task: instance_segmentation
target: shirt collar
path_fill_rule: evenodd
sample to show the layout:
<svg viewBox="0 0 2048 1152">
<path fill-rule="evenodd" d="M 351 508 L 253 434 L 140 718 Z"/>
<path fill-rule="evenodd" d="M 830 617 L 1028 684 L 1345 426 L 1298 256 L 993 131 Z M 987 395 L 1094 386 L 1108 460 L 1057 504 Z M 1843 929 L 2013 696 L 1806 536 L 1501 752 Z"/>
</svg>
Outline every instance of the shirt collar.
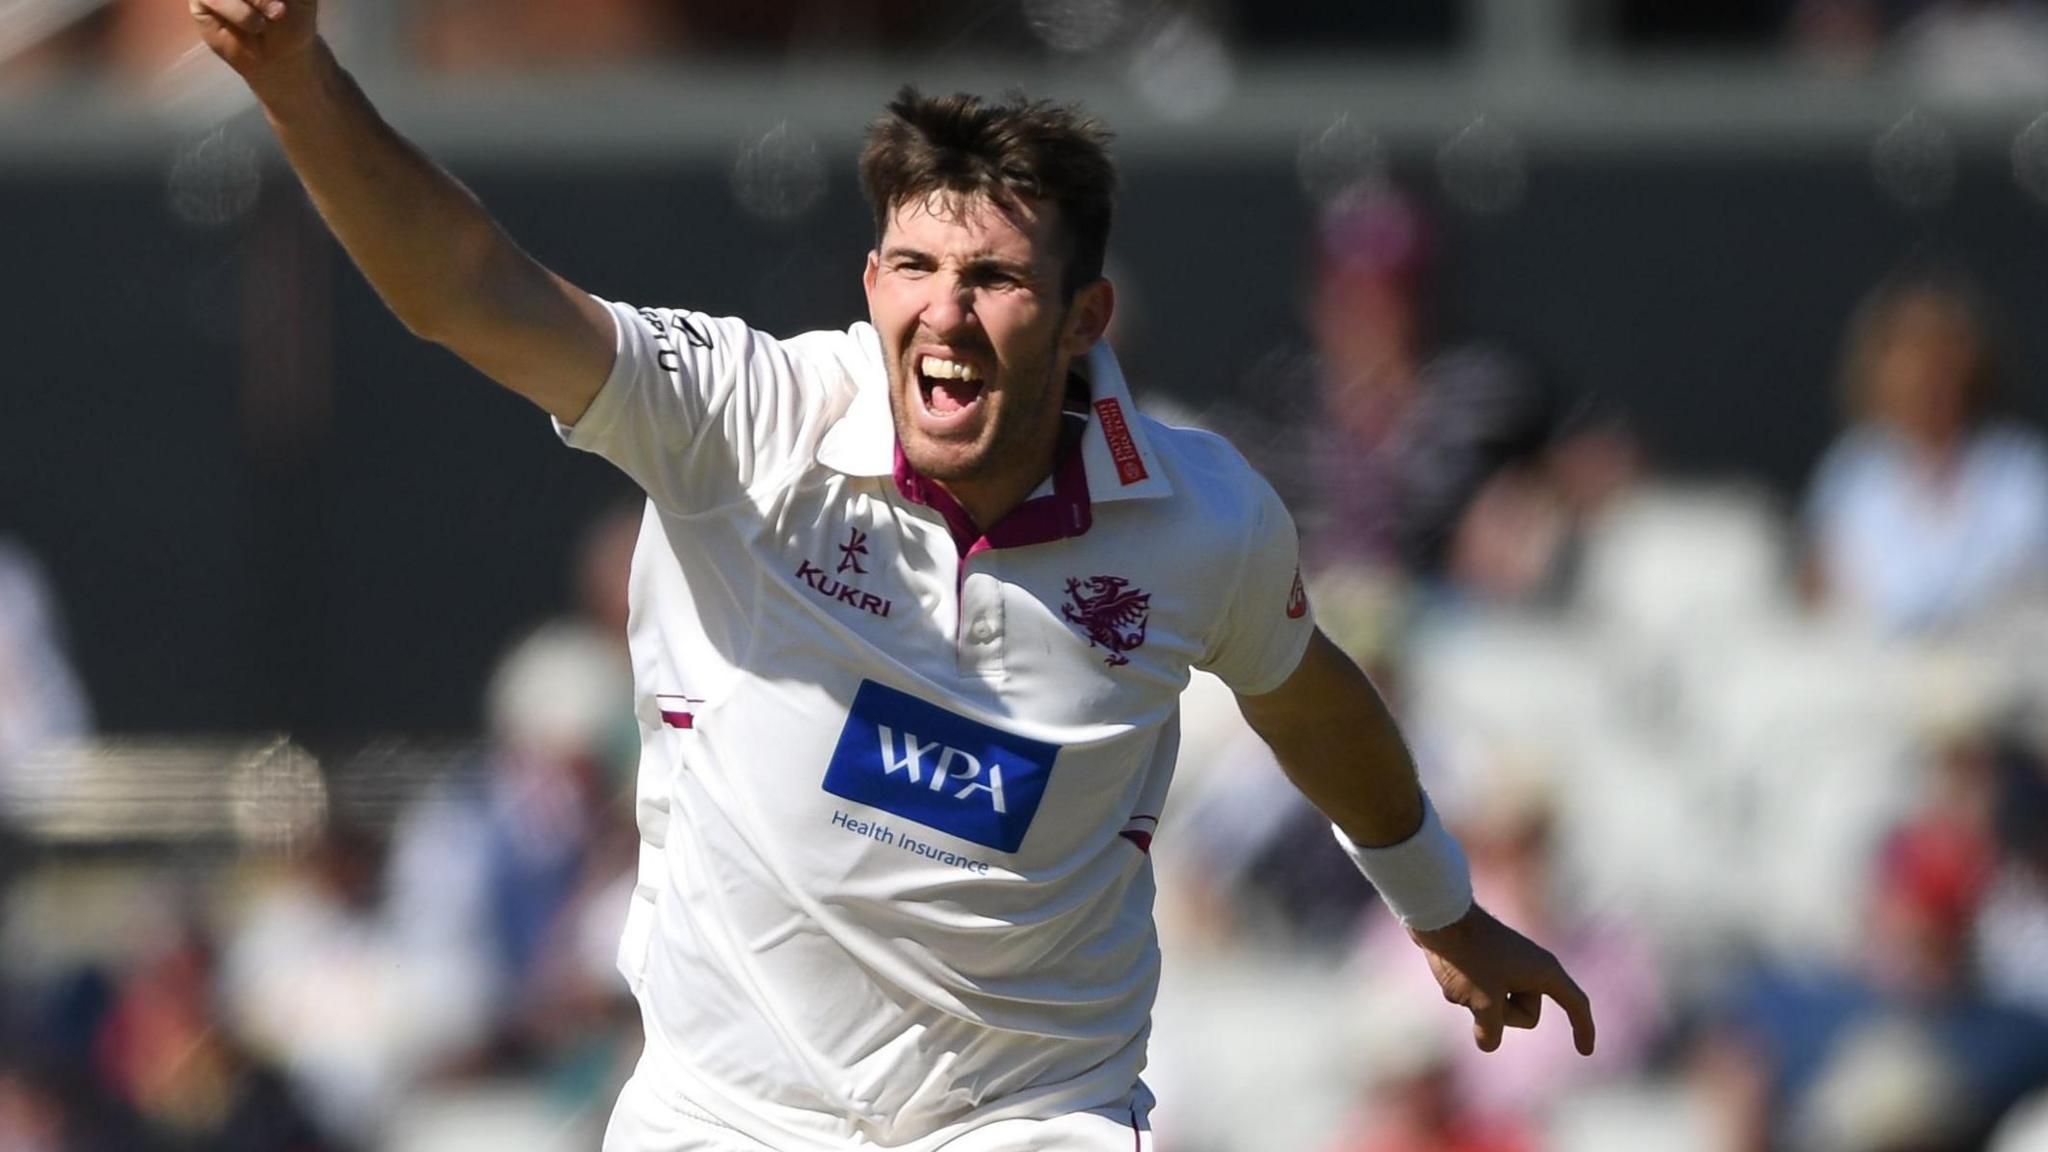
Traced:
<svg viewBox="0 0 2048 1152">
<path fill-rule="evenodd" d="M 1098 341 L 1085 360 L 1090 383 L 1089 412 L 1078 451 L 1091 503 L 1166 496 L 1172 492 L 1129 395 L 1128 384 L 1107 341 Z M 846 475 L 872 477 L 894 476 L 897 468 L 897 445 L 888 396 L 888 378 L 877 335 L 871 325 L 856 326 L 869 351 L 858 361 L 855 376 L 856 391 L 845 412 L 823 436 L 816 456 L 820 463 Z"/>
</svg>

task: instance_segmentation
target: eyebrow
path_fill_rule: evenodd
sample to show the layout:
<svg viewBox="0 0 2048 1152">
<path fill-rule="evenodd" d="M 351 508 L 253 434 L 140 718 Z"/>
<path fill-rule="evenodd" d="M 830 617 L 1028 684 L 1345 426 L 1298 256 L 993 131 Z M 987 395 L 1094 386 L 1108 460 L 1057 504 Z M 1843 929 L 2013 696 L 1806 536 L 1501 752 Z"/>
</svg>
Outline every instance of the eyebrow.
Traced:
<svg viewBox="0 0 2048 1152">
<path fill-rule="evenodd" d="M 1028 262 L 992 254 L 977 254 L 964 259 L 963 266 L 964 270 L 980 272 L 998 271 L 1026 278 L 1036 275 L 1036 266 Z M 935 265 L 941 262 L 934 255 L 921 249 L 903 245 L 892 245 L 881 250 L 881 258 L 888 261 L 909 260 L 920 261 Z"/>
</svg>

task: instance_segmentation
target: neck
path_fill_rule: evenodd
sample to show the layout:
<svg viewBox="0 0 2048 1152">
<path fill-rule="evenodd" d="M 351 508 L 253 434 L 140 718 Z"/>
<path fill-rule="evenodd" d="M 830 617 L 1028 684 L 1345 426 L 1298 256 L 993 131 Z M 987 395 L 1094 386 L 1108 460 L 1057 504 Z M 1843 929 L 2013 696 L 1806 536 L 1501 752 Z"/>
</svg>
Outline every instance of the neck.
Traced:
<svg viewBox="0 0 2048 1152">
<path fill-rule="evenodd" d="M 948 482 L 935 480 L 931 481 L 955 500 L 973 521 L 975 527 L 984 532 L 1000 522 L 1025 501 L 1036 487 L 1052 474 L 1053 461 L 1049 458 L 1043 468 L 1014 476 L 979 481 L 971 480 Z"/>
</svg>

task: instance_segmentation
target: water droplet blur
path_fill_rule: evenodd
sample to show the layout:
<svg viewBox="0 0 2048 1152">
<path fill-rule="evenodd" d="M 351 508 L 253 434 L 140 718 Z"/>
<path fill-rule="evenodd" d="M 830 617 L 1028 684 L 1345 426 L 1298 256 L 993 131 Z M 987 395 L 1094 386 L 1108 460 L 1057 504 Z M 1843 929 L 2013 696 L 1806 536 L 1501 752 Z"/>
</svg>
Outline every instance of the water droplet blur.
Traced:
<svg viewBox="0 0 2048 1152">
<path fill-rule="evenodd" d="M 2021 188 L 2044 206 L 2048 206 L 2048 113 L 2035 120 L 2016 137 L 2012 150 L 2012 162 L 2015 177 Z"/>
<path fill-rule="evenodd" d="M 1058 52 L 1069 54 L 1083 54 L 1099 50 L 1109 43 L 1122 26 L 1126 13 L 1122 0 L 1023 0 L 1023 14 L 1030 30 L 1049 47 Z"/>
<path fill-rule="evenodd" d="M 1353 122 L 1346 112 L 1319 130 L 1305 135 L 1297 157 L 1297 172 L 1302 190 L 1312 202 L 1323 205 L 1383 189 L 1388 180 L 1386 154 L 1378 138 Z"/>
<path fill-rule="evenodd" d="M 1871 156 L 1872 169 L 1880 191 L 1894 203 L 1911 210 L 1927 210 L 1945 202 L 1953 190 L 1956 179 L 1956 160 L 1954 147 L 1947 131 L 1940 124 L 1916 111 L 1910 111 L 1875 140 Z"/>
<path fill-rule="evenodd" d="M 799 218 L 817 207 L 826 189 L 826 169 L 817 141 L 782 122 L 742 150 L 733 168 L 732 191 L 741 208 L 760 218 L 775 222 L 785 222 Z"/>
<path fill-rule="evenodd" d="M 255 147 L 223 126 L 211 130 L 180 150 L 173 160 L 167 182 L 168 206 L 174 217 L 188 225 L 201 228 L 218 228 L 243 217 L 254 207 L 261 189 L 261 164 Z"/>
<path fill-rule="evenodd" d="M 1491 215 L 1508 211 L 1520 205 L 1527 188 L 1528 178 L 1526 153 L 1513 134 L 1482 114 L 1440 147 L 1437 156 L 1438 175 L 1449 201 L 1468 212 Z"/>
<path fill-rule="evenodd" d="M 1137 95 L 1155 112 L 1168 120 L 1195 121 L 1215 113 L 1228 101 L 1235 86 L 1235 68 L 1226 45 L 1218 32 L 1191 16 L 1177 13 L 1150 29 L 1131 60 L 1129 79 Z"/>
</svg>

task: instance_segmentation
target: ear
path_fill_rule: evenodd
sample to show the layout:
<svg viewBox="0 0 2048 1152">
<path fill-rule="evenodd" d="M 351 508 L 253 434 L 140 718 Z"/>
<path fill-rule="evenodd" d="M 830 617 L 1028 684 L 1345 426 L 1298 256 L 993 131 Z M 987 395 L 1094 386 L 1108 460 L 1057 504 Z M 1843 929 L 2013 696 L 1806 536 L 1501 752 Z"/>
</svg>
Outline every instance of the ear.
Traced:
<svg viewBox="0 0 2048 1152">
<path fill-rule="evenodd" d="M 1062 351 L 1071 357 L 1084 356 L 1104 335 L 1114 314 L 1115 294 L 1113 285 L 1108 279 L 1099 279 L 1077 290 L 1070 305 L 1062 338 Z"/>
<path fill-rule="evenodd" d="M 871 249 L 867 255 L 862 279 L 865 293 L 869 299 L 871 313 L 872 311 L 872 298 L 879 270 L 879 251 Z"/>
</svg>

